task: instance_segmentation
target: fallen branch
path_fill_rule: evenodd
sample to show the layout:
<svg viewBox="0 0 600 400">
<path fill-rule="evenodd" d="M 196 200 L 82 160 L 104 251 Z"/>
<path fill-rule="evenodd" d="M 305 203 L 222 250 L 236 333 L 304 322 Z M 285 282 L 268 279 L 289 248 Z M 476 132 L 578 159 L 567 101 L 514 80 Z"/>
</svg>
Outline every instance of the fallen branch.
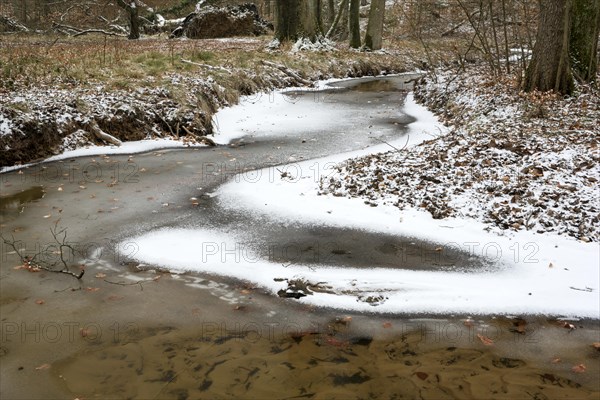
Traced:
<svg viewBox="0 0 600 400">
<path fill-rule="evenodd" d="M 197 63 L 190 60 L 182 59 L 180 59 L 181 62 L 205 68 L 211 70 L 217 70 L 226 72 L 230 74 L 234 73 L 230 70 L 226 68 L 218 66 L 212 66 L 207 64 Z"/>
<path fill-rule="evenodd" d="M 38 272 L 42 270 L 55 273 L 62 273 L 73 277 L 79 280 L 83 277 L 85 271 L 83 268 L 78 275 L 70 270 L 64 257 L 64 249 L 68 249 L 75 253 L 75 251 L 71 245 L 67 244 L 66 237 L 66 229 L 59 230 L 58 232 L 56 224 L 54 228 L 50 230 L 55 240 L 59 247 L 60 262 L 63 266 L 62 270 L 53 268 L 58 262 L 49 266 L 35 260 L 43 253 L 39 252 L 31 256 L 21 254 L 21 253 L 17 247 L 17 241 L 12 237 L 10 241 L 1 234 L 0 237 L 4 243 L 13 249 L 23 264 L 22 263 L 21 269 L 26 269 L 31 272 Z M 62 239 L 58 237 L 62 235 Z"/>
<path fill-rule="evenodd" d="M 187 128 L 185 126 L 181 126 L 181 127 L 187 134 L 188 135 L 194 138 L 198 141 L 202 142 L 210 146 L 216 146 L 216 142 L 212 139 L 208 137 L 203 135 L 204 136 L 197 135 L 192 132 Z"/>
<path fill-rule="evenodd" d="M 301 77 L 294 71 L 283 65 L 263 60 L 260 62 L 264 65 L 272 67 L 278 69 L 284 73 L 298 82 L 306 86 L 312 86 L 313 84 L 314 83 Z"/>
<path fill-rule="evenodd" d="M 105 279 L 103 281 L 109 284 L 111 284 L 121 286 L 133 286 L 138 285 L 140 286 L 140 290 L 143 291 L 143 284 L 145 283 L 156 282 L 160 277 L 161 276 L 157 276 L 157 277 L 152 279 L 142 280 L 134 282 L 116 282 Z"/>
<path fill-rule="evenodd" d="M 127 37 L 127 35 L 107 31 L 100 29 L 87 29 L 72 35 L 74 37 L 82 36 L 82 35 L 94 33 L 100 33 L 109 36 Z"/>
<path fill-rule="evenodd" d="M 120 140 L 109 134 L 103 131 L 98 125 L 96 121 L 92 120 L 89 124 L 90 131 L 98 138 L 106 142 L 117 146 L 121 146 L 122 144 L 121 140 Z"/>
<path fill-rule="evenodd" d="M 52 28 L 54 29 L 69 35 L 69 36 L 76 37 L 87 34 L 94 33 L 100 33 L 105 35 L 110 36 L 126 37 L 128 35 L 108 31 L 100 29 L 82 29 L 68 25 L 53 22 Z M 67 32 L 71 30 L 73 32 Z"/>
</svg>

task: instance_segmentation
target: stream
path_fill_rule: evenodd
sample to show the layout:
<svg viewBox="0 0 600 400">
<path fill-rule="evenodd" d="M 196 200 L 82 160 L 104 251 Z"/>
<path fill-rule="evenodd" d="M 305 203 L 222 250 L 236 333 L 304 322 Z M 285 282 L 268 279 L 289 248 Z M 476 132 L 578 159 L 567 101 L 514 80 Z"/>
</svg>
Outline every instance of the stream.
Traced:
<svg viewBox="0 0 600 400">
<path fill-rule="evenodd" d="M 182 150 L 166 149 L 131 155 L 98 155 L 44 163 L 0 175 L 0 222 L 3 236 L 17 242 L 17 247 L 47 263 L 61 263 L 52 230 L 84 255 L 71 255 L 66 261 L 74 271 L 83 263 L 86 271 L 82 283 L 64 274 L 14 269 L 20 263 L 12 248 L 3 243 L 0 282 L 2 398 L 137 398 L 262 397 L 329 398 L 388 397 L 394 395 L 463 398 L 521 396 L 534 386 L 540 395 L 594 397 L 600 388 L 593 376 L 598 374 L 598 353 L 581 346 L 595 341 L 600 329 L 594 321 L 577 321 L 577 330 L 565 330 L 560 321 L 532 316 L 522 330 L 514 318 L 383 314 L 345 311 L 334 304 L 324 308 L 278 296 L 249 280 L 219 273 L 173 272 L 143 263 L 135 257 L 139 247 L 126 239 L 162 229 L 207 229 L 246 238 L 243 244 L 253 256 L 284 266 L 300 264 L 311 267 L 388 268 L 469 273 L 494 270 L 496 266 L 460 250 L 435 251 L 436 243 L 362 230 L 268 219 L 220 204 L 215 194 L 223 184 L 236 179 L 253 180 L 259 170 L 278 175 L 294 173 L 294 163 L 373 147 L 382 151 L 391 150 L 399 143 L 413 144 L 424 139 L 408 135 L 408 124 L 416 120 L 402 111 L 415 74 L 341 81 L 321 90 L 293 90 L 245 98 L 243 108 L 219 113 L 215 122 L 221 133 L 236 137 L 227 145 Z M 585 359 L 589 372 L 575 375 L 570 368 Z M 496 346 L 481 346 L 478 333 L 494 339 Z M 368 297 L 365 301 L 376 307 L 380 299 Z M 255 107 L 261 105 L 269 110 L 258 114 Z M 242 132 L 230 132 L 233 126 L 242 126 Z"/>
</svg>

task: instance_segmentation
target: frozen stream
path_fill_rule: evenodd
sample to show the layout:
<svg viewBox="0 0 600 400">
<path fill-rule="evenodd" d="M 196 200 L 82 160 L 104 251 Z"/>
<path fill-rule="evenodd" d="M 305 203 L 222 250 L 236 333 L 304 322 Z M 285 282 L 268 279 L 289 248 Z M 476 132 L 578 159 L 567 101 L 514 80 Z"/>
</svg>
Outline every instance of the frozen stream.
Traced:
<svg viewBox="0 0 600 400">
<path fill-rule="evenodd" d="M 480 226 L 459 221 L 430 221 L 413 212 L 399 213 L 398 209 L 366 206 L 362 200 L 316 196 L 317 179 L 331 173 L 333 164 L 350 156 L 414 145 L 438 133 L 434 118 L 411 100 L 409 75 L 344 81 L 321 91 L 291 91 L 253 97 L 216 115 L 222 144 L 214 148 L 157 150 L 131 155 L 71 156 L 0 175 L 0 222 L 3 236 L 15 238 L 27 254 L 40 253 L 43 261 L 58 261 L 49 228 L 64 227 L 70 244 L 84 252 L 67 260 L 74 271 L 83 262 L 87 271 L 81 282 L 65 275 L 14 269 L 20 260 L 3 244 L 0 283 L 0 309 L 2 320 L 0 398 L 117 398 L 284 397 L 311 397 L 314 392 L 325 397 L 390 397 L 399 393 L 411 398 L 423 395 L 486 398 L 501 390 L 509 396 L 522 397 L 534 386 L 551 398 L 598 394 L 598 359 L 589 344 L 598 340 L 597 286 L 586 291 L 595 272 L 565 263 L 570 254 L 583 254 L 586 261 L 598 256 L 575 243 L 543 241 L 535 255 L 524 251 L 531 238 L 521 237 L 518 248 L 510 237 L 487 237 Z M 575 322 L 577 330 L 564 329 L 564 322 L 538 316 L 543 313 L 592 317 Z M 538 260 L 532 264 L 511 264 L 513 248 Z M 485 243 L 497 243 L 504 257 L 481 257 Z M 488 316 L 523 311 L 528 320 Z M 571 367 L 585 362 L 589 373 L 574 374 Z M 484 347 L 477 335 L 491 338 L 496 345 Z M 464 243 L 480 243 L 474 252 Z M 483 315 L 465 321 L 471 313 Z"/>
</svg>

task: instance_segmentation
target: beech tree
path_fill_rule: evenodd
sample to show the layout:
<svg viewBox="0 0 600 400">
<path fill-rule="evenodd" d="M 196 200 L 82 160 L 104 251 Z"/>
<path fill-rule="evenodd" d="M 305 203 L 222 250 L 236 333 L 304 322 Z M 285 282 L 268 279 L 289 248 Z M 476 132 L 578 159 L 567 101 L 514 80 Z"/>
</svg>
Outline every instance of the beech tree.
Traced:
<svg viewBox="0 0 600 400">
<path fill-rule="evenodd" d="M 597 69 L 597 59 L 598 33 L 600 21 L 599 0 L 541 0 L 538 31 L 531 61 L 526 72 L 524 86 L 525 91 L 539 90 L 544 91 L 553 90 L 562 94 L 571 94 L 574 88 L 573 70 L 578 79 L 589 81 L 595 77 Z"/>
<path fill-rule="evenodd" d="M 296 40 L 303 37 L 307 38 L 314 42 L 318 36 L 322 35 L 321 24 L 321 0 L 276 0 L 275 5 L 275 37 L 281 41 L 290 40 Z"/>
<path fill-rule="evenodd" d="M 349 19 L 350 46 L 354 48 L 360 48 L 361 44 L 359 15 L 360 7 L 360 0 L 350 0 Z"/>
<path fill-rule="evenodd" d="M 365 37 L 365 48 L 372 50 L 378 50 L 382 48 L 382 38 L 385 8 L 385 0 L 372 0 L 370 8 L 367 29 Z"/>
<path fill-rule="evenodd" d="M 598 66 L 598 59 L 597 55 L 598 43 L 598 37 L 600 33 L 600 1 L 596 0 L 573 0 L 573 20 L 571 25 L 569 41 L 571 42 L 569 47 L 573 73 L 576 79 L 586 82 L 589 82 L 595 79 Z"/>
<path fill-rule="evenodd" d="M 128 37 L 130 39 L 140 39 L 140 27 L 139 8 L 140 4 L 135 0 L 127 0 L 129 1 L 121 0 L 117 0 L 117 4 L 127 12 L 128 16 L 129 25 L 130 29 Z"/>
</svg>

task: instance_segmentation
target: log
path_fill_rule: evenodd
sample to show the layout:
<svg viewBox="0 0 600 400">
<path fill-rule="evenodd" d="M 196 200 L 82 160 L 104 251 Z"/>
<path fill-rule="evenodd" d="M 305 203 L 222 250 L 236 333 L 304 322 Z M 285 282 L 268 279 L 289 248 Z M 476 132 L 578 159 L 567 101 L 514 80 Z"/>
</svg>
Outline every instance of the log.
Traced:
<svg viewBox="0 0 600 400">
<path fill-rule="evenodd" d="M 96 121 L 92 121 L 89 125 L 90 131 L 98 138 L 103 141 L 117 146 L 121 146 L 122 144 L 121 140 L 103 131 L 98 125 Z"/>
</svg>

